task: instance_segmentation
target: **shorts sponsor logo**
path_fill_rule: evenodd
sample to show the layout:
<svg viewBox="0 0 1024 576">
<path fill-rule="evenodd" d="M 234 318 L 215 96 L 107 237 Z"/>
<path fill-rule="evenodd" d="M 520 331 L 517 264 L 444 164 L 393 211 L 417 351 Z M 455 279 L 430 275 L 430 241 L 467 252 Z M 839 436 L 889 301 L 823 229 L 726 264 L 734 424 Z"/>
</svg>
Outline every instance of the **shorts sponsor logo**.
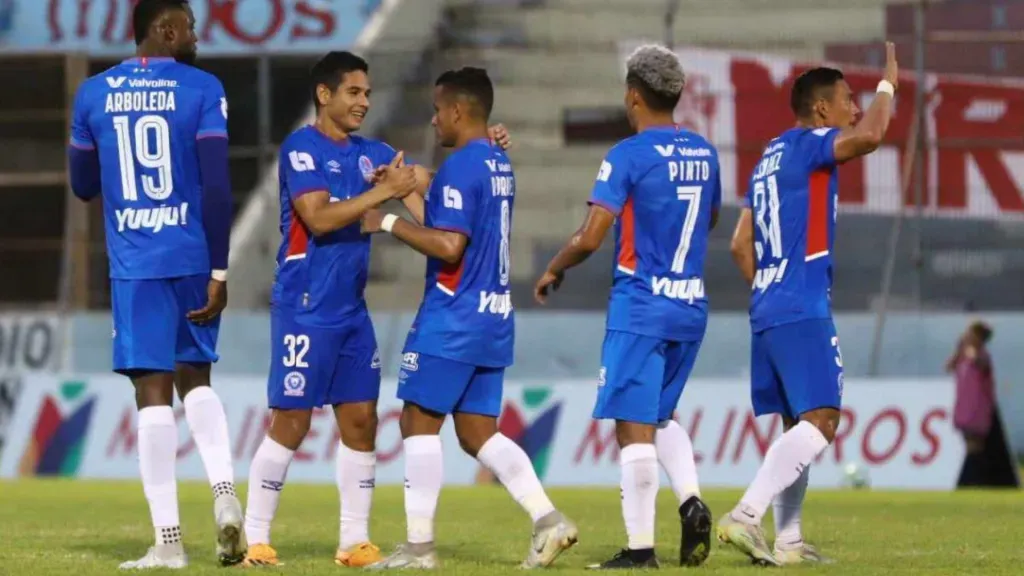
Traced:
<svg viewBox="0 0 1024 576">
<path fill-rule="evenodd" d="M 401 366 L 402 370 L 413 372 L 418 371 L 418 353 L 414 352 L 408 352 L 403 354 Z"/>
<path fill-rule="evenodd" d="M 303 397 L 306 381 L 304 376 L 301 372 L 293 371 L 287 374 L 284 379 L 284 395 L 292 397 Z"/>
</svg>

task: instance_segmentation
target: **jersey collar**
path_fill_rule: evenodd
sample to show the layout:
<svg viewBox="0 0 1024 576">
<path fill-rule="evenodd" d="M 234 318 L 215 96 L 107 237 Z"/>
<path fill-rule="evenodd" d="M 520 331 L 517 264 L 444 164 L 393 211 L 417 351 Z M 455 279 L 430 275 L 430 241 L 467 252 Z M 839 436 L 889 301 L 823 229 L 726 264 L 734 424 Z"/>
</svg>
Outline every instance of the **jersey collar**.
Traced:
<svg viewBox="0 0 1024 576">
<path fill-rule="evenodd" d="M 146 66 L 151 64 L 174 62 L 174 58 L 168 57 L 134 57 L 123 61 L 122 64 L 126 64 Z"/>
</svg>

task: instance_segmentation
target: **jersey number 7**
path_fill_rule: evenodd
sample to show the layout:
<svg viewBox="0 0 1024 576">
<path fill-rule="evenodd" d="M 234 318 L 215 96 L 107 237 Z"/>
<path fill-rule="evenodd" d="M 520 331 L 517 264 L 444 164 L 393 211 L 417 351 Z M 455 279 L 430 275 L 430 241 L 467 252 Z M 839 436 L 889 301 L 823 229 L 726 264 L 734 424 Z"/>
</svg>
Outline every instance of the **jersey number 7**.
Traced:
<svg viewBox="0 0 1024 576">
<path fill-rule="evenodd" d="M 692 238 L 698 217 L 701 200 L 702 186 L 678 186 L 677 191 L 678 200 L 688 202 L 679 242 L 677 246 L 671 268 L 672 272 L 678 274 L 683 273 Z"/>
<path fill-rule="evenodd" d="M 144 194 L 156 202 L 166 200 L 173 193 L 173 186 L 170 137 L 170 130 L 167 120 L 157 115 L 145 115 L 136 120 L 133 131 L 128 116 L 113 116 L 113 124 L 116 133 L 123 198 L 129 201 L 138 201 L 138 193 L 135 162 L 144 168 L 157 170 L 156 176 L 143 174 L 141 180 Z"/>
</svg>

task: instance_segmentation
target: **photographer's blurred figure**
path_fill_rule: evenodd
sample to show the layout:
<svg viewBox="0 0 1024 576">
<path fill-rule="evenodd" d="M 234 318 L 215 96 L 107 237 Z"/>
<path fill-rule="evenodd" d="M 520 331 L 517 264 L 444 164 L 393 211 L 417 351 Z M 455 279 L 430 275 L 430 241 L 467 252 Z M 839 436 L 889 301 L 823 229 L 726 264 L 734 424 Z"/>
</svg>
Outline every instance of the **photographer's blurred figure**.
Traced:
<svg viewBox="0 0 1024 576">
<path fill-rule="evenodd" d="M 997 399 L 992 362 L 987 346 L 993 335 L 992 328 L 981 320 L 972 323 L 961 337 L 953 354 L 947 362 L 946 370 L 954 375 L 956 383 L 956 395 L 953 419 L 955 428 L 963 434 L 967 453 L 958 483 L 959 487 L 980 486 L 1018 486 L 1017 474 L 1012 465 L 997 407 Z"/>
</svg>

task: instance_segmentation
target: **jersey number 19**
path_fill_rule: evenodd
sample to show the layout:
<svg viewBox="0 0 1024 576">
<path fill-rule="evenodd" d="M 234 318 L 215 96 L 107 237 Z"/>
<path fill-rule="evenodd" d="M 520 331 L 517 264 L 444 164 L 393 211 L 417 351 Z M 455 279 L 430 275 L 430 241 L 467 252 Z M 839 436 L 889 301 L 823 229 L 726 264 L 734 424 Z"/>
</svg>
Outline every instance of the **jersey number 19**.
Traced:
<svg viewBox="0 0 1024 576">
<path fill-rule="evenodd" d="M 167 120 L 157 115 L 145 115 L 139 118 L 132 129 L 129 116 L 113 116 L 113 122 L 117 140 L 123 198 L 128 201 L 138 201 L 138 192 L 135 163 L 146 169 L 157 170 L 156 176 L 145 174 L 141 176 L 143 192 L 154 201 L 164 201 L 173 193 L 173 183 L 171 165 L 170 129 Z"/>
</svg>

